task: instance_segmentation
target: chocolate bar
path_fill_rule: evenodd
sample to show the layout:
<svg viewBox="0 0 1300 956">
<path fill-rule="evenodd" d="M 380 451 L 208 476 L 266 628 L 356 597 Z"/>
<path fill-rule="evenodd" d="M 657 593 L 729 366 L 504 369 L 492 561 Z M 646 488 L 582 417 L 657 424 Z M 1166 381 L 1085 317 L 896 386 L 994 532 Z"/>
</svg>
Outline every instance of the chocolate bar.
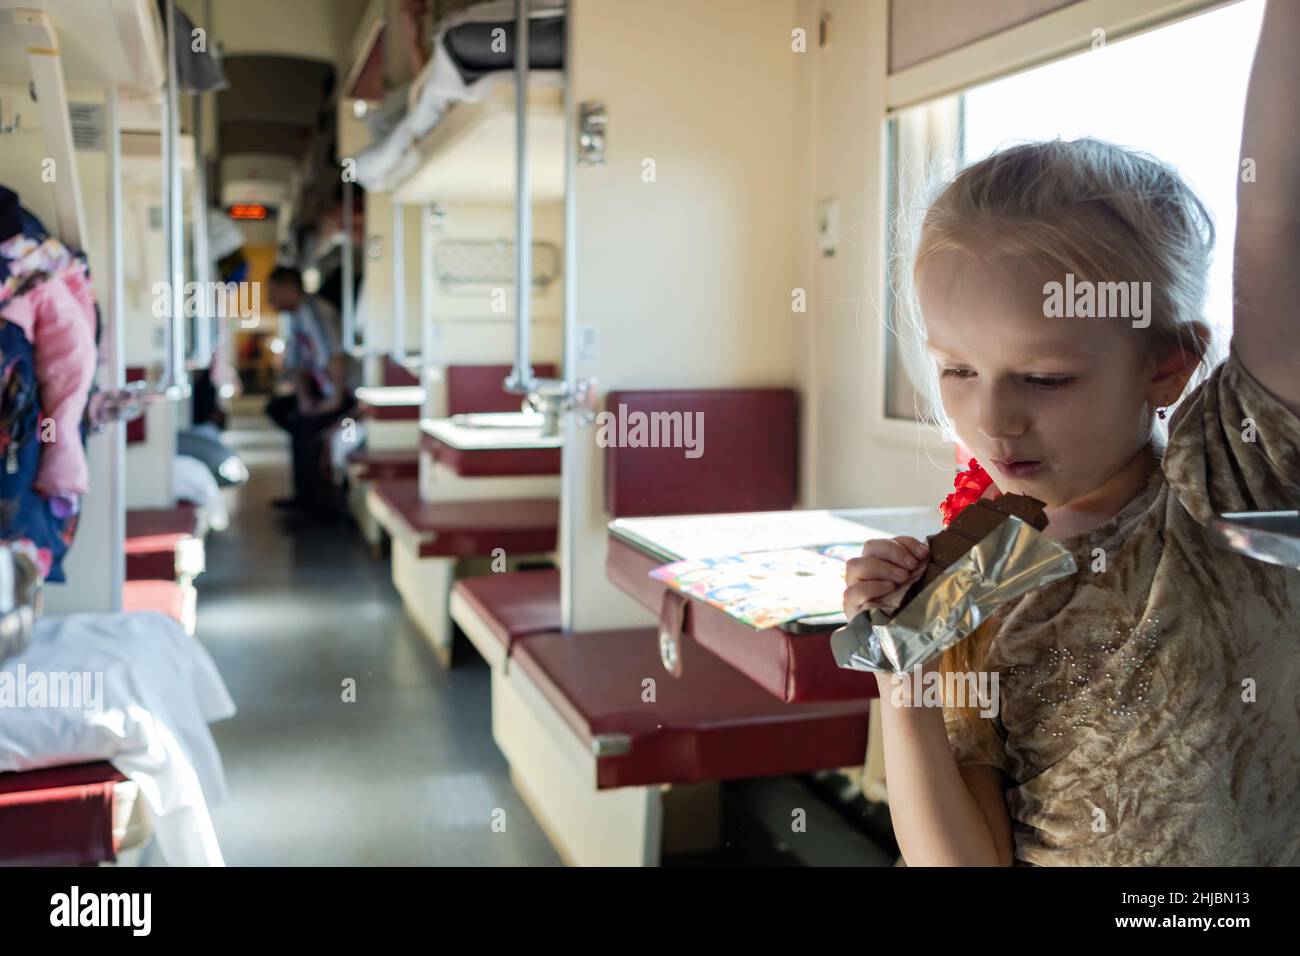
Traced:
<svg viewBox="0 0 1300 956">
<path fill-rule="evenodd" d="M 998 527 L 1010 516 L 1016 516 L 1040 532 L 1048 525 L 1044 502 L 1027 495 L 1006 493 L 991 499 L 979 499 L 962 510 L 944 531 L 928 536 L 929 558 L 927 566 L 921 577 L 905 593 L 900 609 L 938 578 L 949 567 L 968 553 L 975 545 Z"/>
<path fill-rule="evenodd" d="M 831 636 L 831 648 L 838 667 L 896 675 L 913 671 L 972 634 L 1000 606 L 1028 592 L 1078 572 L 1074 556 L 1059 543 L 1039 534 L 1047 525 L 1043 501 L 1009 493 L 996 499 L 981 499 L 962 510 L 945 531 L 929 536 L 930 560 L 919 579 L 908 589 L 901 607 L 895 614 L 880 608 L 862 612 Z"/>
</svg>

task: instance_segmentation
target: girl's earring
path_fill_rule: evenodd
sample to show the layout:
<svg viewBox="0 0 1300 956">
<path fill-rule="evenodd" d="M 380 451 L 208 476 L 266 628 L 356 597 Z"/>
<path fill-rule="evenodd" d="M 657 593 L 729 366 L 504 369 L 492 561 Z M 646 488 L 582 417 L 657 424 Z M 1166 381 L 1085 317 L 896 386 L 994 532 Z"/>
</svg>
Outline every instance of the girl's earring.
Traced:
<svg viewBox="0 0 1300 956">
<path fill-rule="evenodd" d="M 1156 409 L 1158 417 L 1162 421 L 1166 419 L 1166 406 L 1162 405 Z"/>
</svg>

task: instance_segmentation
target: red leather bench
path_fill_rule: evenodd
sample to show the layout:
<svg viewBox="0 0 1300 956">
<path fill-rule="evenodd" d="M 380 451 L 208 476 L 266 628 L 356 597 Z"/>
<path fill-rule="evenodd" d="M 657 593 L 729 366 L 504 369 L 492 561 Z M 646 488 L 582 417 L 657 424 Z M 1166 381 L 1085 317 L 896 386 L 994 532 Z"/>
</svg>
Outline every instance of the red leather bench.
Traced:
<svg viewBox="0 0 1300 956">
<path fill-rule="evenodd" d="M 449 365 L 445 370 L 448 415 L 481 412 L 517 412 L 521 410 L 522 396 L 505 392 L 502 384 L 514 369 L 509 365 Z M 534 365 L 535 377 L 546 378 L 555 377 L 555 365 L 548 363 Z"/>
<path fill-rule="evenodd" d="M 418 386 L 420 383 L 418 375 L 399 363 L 395 362 L 391 357 L 386 357 L 382 377 L 382 382 L 385 387 L 399 387 Z"/>
<path fill-rule="evenodd" d="M 805 772 L 860 764 L 866 751 L 869 700 L 811 704 L 784 704 L 701 646 L 685 641 L 683 676 L 678 680 L 665 673 L 660 662 L 657 632 L 651 628 L 620 631 L 536 634 L 518 642 L 513 661 L 525 671 L 585 746 L 597 756 L 597 789 L 747 778 Z M 646 701 L 641 691 L 648 675 L 656 678 L 654 701 Z"/>
<path fill-rule="evenodd" d="M 680 640 L 681 677 L 667 673 L 661 660 L 658 631 L 652 628 L 575 633 L 541 629 L 560 618 L 559 573 L 518 572 L 457 581 L 453 599 L 476 615 L 507 652 L 493 661 L 493 733 L 511 763 L 513 777 L 567 860 L 598 863 L 655 862 L 659 849 L 656 819 L 668 819 L 670 795 L 662 785 L 707 785 L 722 780 L 807 772 L 862 764 L 866 752 L 871 701 L 866 696 L 816 703 L 785 703 L 692 639 Z M 785 389 L 612 393 L 605 404 L 609 410 L 705 413 L 708 458 L 686 459 L 681 449 L 610 447 L 607 452 L 606 509 L 612 516 L 786 510 L 797 501 L 797 396 Z M 605 802 L 594 793 L 625 787 L 616 802 Z M 763 468 L 755 467 L 755 448 L 763 449 Z M 714 809 L 695 810 L 695 818 L 708 817 Z"/>
<path fill-rule="evenodd" d="M 788 389 L 701 389 L 686 390 L 610 392 L 605 401 L 606 411 L 634 413 L 701 413 L 708 455 L 688 459 L 680 448 L 607 446 L 605 457 L 605 507 L 610 517 L 620 517 L 788 510 L 796 505 L 798 493 L 798 410 L 796 393 Z"/>
<path fill-rule="evenodd" d="M 685 459 L 681 449 L 608 447 L 606 451 L 605 505 L 611 517 L 700 513 L 719 513 L 790 509 L 797 499 L 797 395 L 789 389 L 614 391 L 607 396 L 606 409 L 618 410 L 621 404 L 628 412 L 703 412 L 710 449 L 709 458 Z M 517 638 L 536 632 L 520 630 L 520 623 L 560 619 L 560 585 L 558 572 L 544 578 L 534 577 L 538 572 L 514 572 L 458 581 L 454 591 L 475 608 L 494 634 L 505 634 L 508 653 Z M 763 448 L 764 468 L 754 466 L 754 448 Z M 789 467 L 775 467 L 773 463 L 788 461 Z"/>
<path fill-rule="evenodd" d="M 127 512 L 125 538 L 126 580 L 160 579 L 167 580 L 177 577 L 176 552 L 183 542 L 195 536 L 197 529 L 197 512 L 194 504 L 182 503 L 172 508 L 144 509 L 132 509 Z"/>
<path fill-rule="evenodd" d="M 114 834 L 114 810 L 117 790 L 127 779 L 106 761 L 15 773 L 0 773 L 0 866 L 36 866 L 92 864 L 115 860 L 120 845 Z"/>
<path fill-rule="evenodd" d="M 455 584 L 454 592 L 483 620 L 508 657 L 518 639 L 536 634 L 557 631 L 561 629 L 560 598 L 560 572 L 555 569 L 538 570 L 488 574 L 462 579 Z"/>
<path fill-rule="evenodd" d="M 364 448 L 351 453 L 348 457 L 349 463 L 354 468 L 353 477 L 361 481 L 374 481 L 417 478 L 419 471 L 419 451 L 394 449 L 370 451 Z"/>
<path fill-rule="evenodd" d="M 123 611 L 156 611 L 167 615 L 188 628 L 186 588 L 172 580 L 128 580 L 123 586 Z"/>
<path fill-rule="evenodd" d="M 499 547 L 509 554 L 543 553 L 556 549 L 559 511 L 559 503 L 554 499 L 535 499 L 429 502 L 420 499 L 418 480 L 394 479 L 375 483 L 372 490 L 379 500 L 423 538 L 418 551 L 419 557 L 466 557 L 489 556 Z"/>
</svg>

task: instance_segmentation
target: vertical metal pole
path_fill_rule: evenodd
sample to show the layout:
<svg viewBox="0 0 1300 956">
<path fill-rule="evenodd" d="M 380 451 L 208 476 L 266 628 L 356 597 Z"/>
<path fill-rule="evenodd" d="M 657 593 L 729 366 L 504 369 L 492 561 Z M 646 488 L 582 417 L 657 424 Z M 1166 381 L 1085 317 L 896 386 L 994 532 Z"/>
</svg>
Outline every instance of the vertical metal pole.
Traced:
<svg viewBox="0 0 1300 956">
<path fill-rule="evenodd" d="M 211 366 L 213 355 L 213 293 L 211 280 L 213 273 L 209 250 L 207 222 L 208 204 L 206 166 L 203 135 L 203 94 L 199 93 L 193 97 L 193 111 L 195 158 L 195 177 L 192 216 L 195 279 L 201 290 L 195 328 L 194 361 L 197 368 L 206 370 Z"/>
<path fill-rule="evenodd" d="M 406 310 L 406 291 L 404 281 L 404 262 L 405 256 L 404 233 L 404 207 L 395 201 L 392 204 L 392 233 L 391 244 L 392 266 L 392 310 L 393 314 L 392 331 L 393 339 L 390 350 L 391 360 L 400 365 L 405 362 Z"/>
<path fill-rule="evenodd" d="M 577 386 L 576 176 L 578 120 L 573 77 L 573 13 L 576 0 L 567 0 L 564 18 L 564 41 L 563 64 L 565 129 L 564 218 L 564 237 L 561 263 L 564 272 L 563 317 L 563 374 L 566 396 L 576 395 Z M 559 541 L 561 577 L 561 627 L 566 632 L 573 631 L 576 578 L 576 548 L 579 516 L 584 504 L 577 494 L 576 481 L 580 470 L 574 457 L 578 450 L 578 427 L 575 415 L 563 415 L 561 426 L 563 436 Z"/>
<path fill-rule="evenodd" d="M 175 0 L 166 0 L 167 84 L 162 119 L 164 170 L 164 223 L 167 245 L 167 276 L 170 287 L 170 316 L 166 370 L 159 387 L 178 399 L 188 395 L 188 380 L 185 367 L 185 344 L 183 308 L 184 290 L 183 206 L 179 149 L 180 127 L 175 37 L 176 33 Z"/>
<path fill-rule="evenodd" d="M 343 347 L 349 354 L 356 355 L 359 350 L 356 334 L 355 301 L 354 294 L 353 191 L 352 181 L 345 176 L 343 183 L 341 222 L 343 237 L 341 248 L 341 291 L 343 338 Z"/>
<path fill-rule="evenodd" d="M 420 310 L 419 317 L 421 333 L 421 367 L 420 382 L 428 391 L 434 366 L 434 325 L 432 259 L 434 206 L 430 203 L 422 206 L 420 212 L 419 267 Z"/>
<path fill-rule="evenodd" d="M 516 0 L 515 63 L 516 149 L 516 274 L 516 354 L 514 368 L 505 386 L 515 391 L 527 392 L 533 381 L 530 344 L 532 281 L 532 211 L 527 139 L 529 58 L 529 24 L 527 0 Z"/>
<path fill-rule="evenodd" d="M 124 328 L 125 301 L 123 243 L 123 183 L 121 153 L 121 130 L 118 89 L 110 86 L 106 92 L 107 159 L 108 297 L 107 322 L 102 334 L 102 355 L 107 389 L 122 389 L 125 385 Z M 102 439 L 108 448 L 108 547 L 109 611 L 121 611 L 125 571 L 126 450 L 125 445 L 126 423 L 114 419 L 107 427 Z"/>
</svg>

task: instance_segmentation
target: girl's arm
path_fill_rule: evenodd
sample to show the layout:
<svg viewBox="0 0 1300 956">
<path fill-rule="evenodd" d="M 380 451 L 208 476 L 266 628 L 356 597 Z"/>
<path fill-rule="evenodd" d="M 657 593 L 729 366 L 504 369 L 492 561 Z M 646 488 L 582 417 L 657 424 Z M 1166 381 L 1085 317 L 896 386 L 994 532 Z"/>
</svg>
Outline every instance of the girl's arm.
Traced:
<svg viewBox="0 0 1300 956">
<path fill-rule="evenodd" d="M 1269 0 L 1249 82 L 1243 133 L 1241 162 L 1253 161 L 1255 182 L 1244 175 L 1239 182 L 1235 264 L 1235 306 L 1233 348 L 1250 373 L 1297 416 L 1300 412 L 1300 309 L 1300 161 L 1300 3 Z"/>
<path fill-rule="evenodd" d="M 889 677 L 878 675 L 886 775 L 892 824 L 902 855 L 909 866 L 1010 866 L 1013 860 L 1013 843 L 1010 817 L 1005 802 L 1001 772 L 990 766 L 956 766 L 945 728 L 942 709 L 923 706 L 894 707 L 890 700 L 895 689 Z"/>
<path fill-rule="evenodd" d="M 972 866 L 1011 865 L 1013 840 L 1000 771 L 990 766 L 958 767 L 947 735 L 942 707 L 909 706 L 912 675 L 896 686 L 890 676 L 877 674 L 886 777 L 892 823 L 903 857 L 909 866 L 959 865 Z M 904 536 L 892 539 L 875 539 L 864 543 L 863 556 L 846 562 L 844 608 L 847 620 L 870 608 L 896 608 L 910 585 L 924 572 L 929 548 L 917 539 Z M 922 667 L 922 674 L 940 669 L 937 660 Z"/>
</svg>

